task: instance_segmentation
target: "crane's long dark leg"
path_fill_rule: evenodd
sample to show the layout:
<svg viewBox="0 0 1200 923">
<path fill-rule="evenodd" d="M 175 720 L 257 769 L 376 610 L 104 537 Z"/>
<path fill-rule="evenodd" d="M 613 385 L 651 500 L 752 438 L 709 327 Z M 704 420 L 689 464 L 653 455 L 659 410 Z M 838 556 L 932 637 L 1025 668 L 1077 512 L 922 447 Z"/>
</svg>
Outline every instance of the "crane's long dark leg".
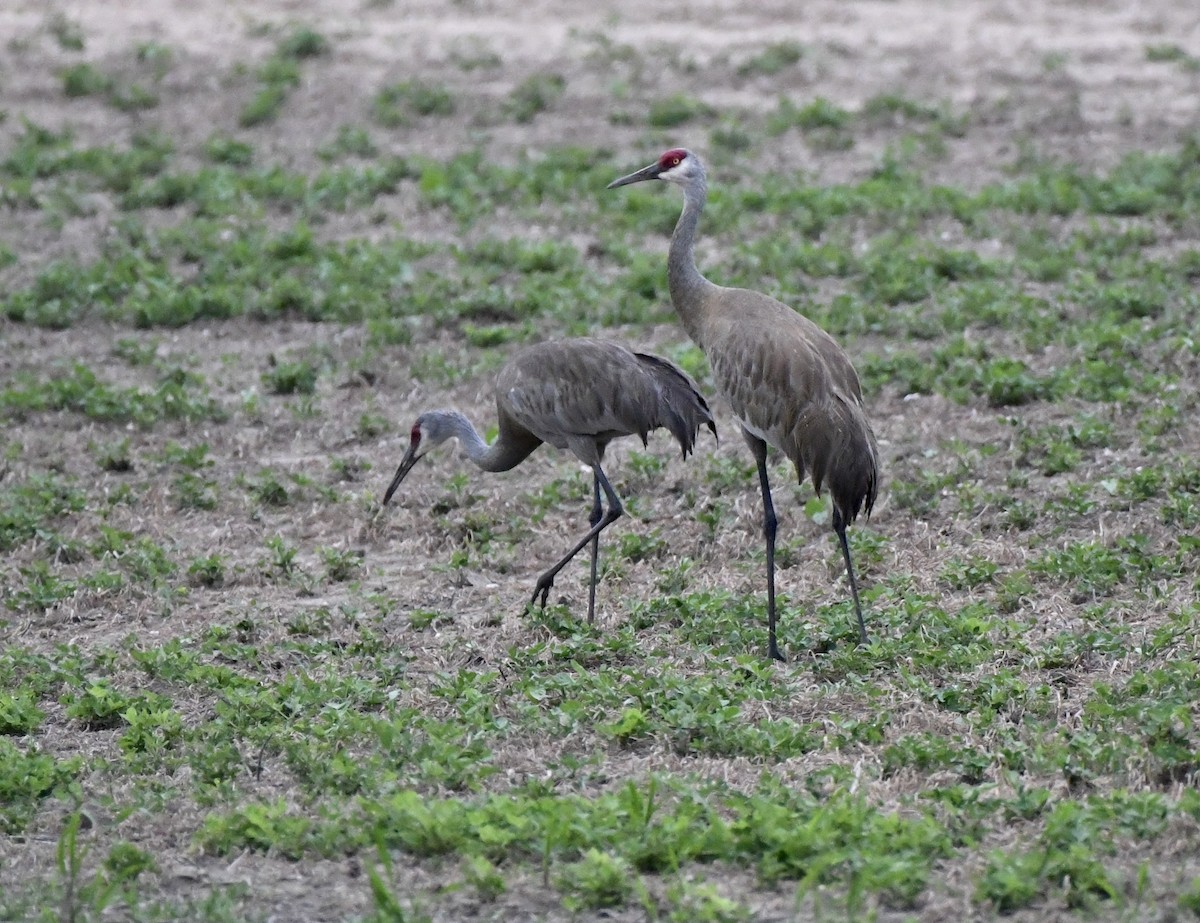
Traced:
<svg viewBox="0 0 1200 923">
<path fill-rule="evenodd" d="M 767 446 L 765 442 L 747 431 L 743 430 L 743 434 L 756 460 L 763 500 L 764 512 L 763 530 L 766 542 L 768 597 L 768 653 L 771 658 L 780 661 L 787 660 L 778 649 L 776 631 L 775 552 L 777 526 L 777 519 L 772 500 L 767 469 Z"/>
<path fill-rule="evenodd" d="M 589 598 L 588 605 L 588 625 L 593 624 L 595 604 L 598 564 L 599 532 L 597 531 L 591 541 Z M 595 529 L 602 519 L 603 511 L 599 478 L 594 476 L 594 502 L 589 519 L 590 526 Z"/>
<path fill-rule="evenodd" d="M 868 639 L 863 618 L 859 596 L 848 543 L 845 521 L 838 507 L 834 504 L 833 508 L 832 523 L 839 540 L 846 564 L 848 578 L 851 590 L 857 618 L 859 633 L 859 640 L 862 645 L 868 643 Z"/>
<path fill-rule="evenodd" d="M 530 603 L 539 602 L 541 607 L 545 607 L 549 592 L 558 573 L 585 547 L 594 540 L 598 540 L 599 533 L 623 514 L 623 507 L 620 500 L 598 463 L 592 466 L 596 482 L 603 491 L 608 501 L 608 508 L 582 539 L 560 560 L 538 578 Z"/>
</svg>

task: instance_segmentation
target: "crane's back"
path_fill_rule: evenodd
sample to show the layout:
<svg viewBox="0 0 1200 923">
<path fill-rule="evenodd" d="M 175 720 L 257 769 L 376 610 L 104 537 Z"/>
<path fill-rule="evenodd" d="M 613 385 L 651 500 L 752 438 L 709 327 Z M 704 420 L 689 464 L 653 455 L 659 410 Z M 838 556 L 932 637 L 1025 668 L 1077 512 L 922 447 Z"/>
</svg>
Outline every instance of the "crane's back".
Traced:
<svg viewBox="0 0 1200 923">
<path fill-rule="evenodd" d="M 609 440 L 635 434 L 645 443 L 651 430 L 664 426 L 676 437 L 685 455 L 692 449 L 700 426 L 707 425 L 715 429 L 707 403 L 692 380 L 682 370 L 662 357 L 634 352 L 616 343 L 588 338 L 574 338 L 537 344 L 521 351 L 501 371 L 497 384 L 497 402 L 502 424 L 521 428 L 539 440 L 570 450 L 589 464 L 600 460 Z"/>
</svg>

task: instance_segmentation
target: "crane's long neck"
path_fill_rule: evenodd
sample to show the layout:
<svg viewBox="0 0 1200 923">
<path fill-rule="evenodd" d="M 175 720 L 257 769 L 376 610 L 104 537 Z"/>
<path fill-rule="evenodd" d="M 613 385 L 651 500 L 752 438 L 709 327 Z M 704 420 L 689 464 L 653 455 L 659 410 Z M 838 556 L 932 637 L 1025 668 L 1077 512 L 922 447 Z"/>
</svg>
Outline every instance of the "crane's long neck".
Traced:
<svg viewBox="0 0 1200 923">
<path fill-rule="evenodd" d="M 436 416 L 445 432 L 444 438 L 457 438 L 468 458 L 480 469 L 490 472 L 498 472 L 510 470 L 528 456 L 531 450 L 529 446 L 507 443 L 502 439 L 497 439 L 493 444 L 488 445 L 472 423 L 459 411 L 438 411 L 428 415 L 432 417 Z"/>
<path fill-rule="evenodd" d="M 695 264 L 694 243 L 699 221 L 705 205 L 707 193 L 705 177 L 702 172 L 683 187 L 685 204 L 674 230 L 669 251 L 668 266 L 668 283 L 673 304 L 684 327 L 693 340 L 700 342 L 700 310 L 703 303 L 704 290 L 713 286 L 700 272 Z"/>
</svg>

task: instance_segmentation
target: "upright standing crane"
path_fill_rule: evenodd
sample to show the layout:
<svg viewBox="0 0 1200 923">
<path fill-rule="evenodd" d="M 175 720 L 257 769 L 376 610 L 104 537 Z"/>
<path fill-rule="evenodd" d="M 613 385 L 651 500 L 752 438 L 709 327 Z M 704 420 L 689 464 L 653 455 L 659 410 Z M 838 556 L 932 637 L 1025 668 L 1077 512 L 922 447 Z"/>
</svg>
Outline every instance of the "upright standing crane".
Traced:
<svg viewBox="0 0 1200 923">
<path fill-rule="evenodd" d="M 555 564 L 539 577 L 530 601 L 544 607 L 556 576 L 577 553 L 591 543 L 588 623 L 593 623 L 600 532 L 623 514 L 622 503 L 601 467 L 607 445 L 614 439 L 637 434 L 645 446 L 649 431 L 665 427 L 677 440 L 686 459 L 702 425 L 717 433 L 708 404 L 693 380 L 675 364 L 657 355 L 632 351 L 616 343 L 584 337 L 537 343 L 518 352 L 498 373 L 495 390 L 498 418 L 498 436 L 490 446 L 461 412 L 441 410 L 422 413 L 411 428 L 409 446 L 382 500 L 386 505 L 410 470 L 430 449 L 449 439 L 457 437 L 469 459 L 483 471 L 498 472 L 512 470 L 544 442 L 573 452 L 594 474 L 594 503 L 590 517 L 590 530 Z M 602 506 L 601 491 L 608 500 L 607 512 Z"/>
<path fill-rule="evenodd" d="M 656 178 L 682 187 L 685 205 L 673 233 L 668 256 L 668 280 L 672 301 L 683 327 L 708 357 L 719 390 L 729 402 L 756 461 L 763 500 L 767 563 L 769 656 L 782 661 L 776 637 L 775 564 L 776 517 L 766 467 L 767 445 L 778 448 L 794 465 L 801 484 L 809 471 L 818 496 L 826 483 L 833 501 L 832 522 L 843 552 L 862 643 L 867 637 L 845 528 L 864 508 L 868 517 L 878 493 L 877 444 L 864 411 L 859 379 L 846 354 L 825 330 L 779 301 L 756 291 L 719 286 L 706 279 L 695 266 L 694 238 L 707 195 L 705 170 L 695 154 L 683 148 L 664 152 L 655 163 L 610 183 L 608 189 Z"/>
</svg>

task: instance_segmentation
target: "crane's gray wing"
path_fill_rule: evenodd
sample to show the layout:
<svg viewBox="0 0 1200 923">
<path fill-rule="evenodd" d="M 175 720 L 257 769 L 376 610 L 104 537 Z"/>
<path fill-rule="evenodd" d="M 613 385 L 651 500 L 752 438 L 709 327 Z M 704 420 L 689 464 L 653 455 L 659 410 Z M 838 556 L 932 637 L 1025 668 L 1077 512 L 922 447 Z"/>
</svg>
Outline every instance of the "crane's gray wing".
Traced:
<svg viewBox="0 0 1200 923">
<path fill-rule="evenodd" d="M 597 463 L 609 440 L 635 434 L 646 444 L 649 431 L 665 426 L 690 449 L 699 425 L 711 422 L 711 413 L 694 384 L 683 372 L 661 357 L 645 360 L 619 344 L 585 337 L 540 343 L 523 351 L 504 368 L 497 392 L 506 405 L 500 409 L 544 441 L 561 448 L 569 448 L 588 463 Z"/>
<path fill-rule="evenodd" d="M 636 352 L 636 356 L 655 383 L 657 392 L 656 404 L 659 412 L 659 419 L 657 425 L 665 427 L 676 439 L 685 458 L 692 451 L 701 426 L 707 426 L 716 438 L 717 431 L 710 407 L 695 381 L 673 362 L 655 354 Z"/>
<path fill-rule="evenodd" d="M 738 419 L 753 433 L 783 452 L 794 463 L 800 481 L 809 472 L 818 493 L 826 482 L 848 521 L 864 502 L 869 512 L 877 487 L 877 453 L 874 437 L 863 409 L 859 380 L 846 354 L 821 328 L 776 300 L 745 290 L 724 290 L 733 293 L 739 310 L 729 312 L 711 325 L 706 349 L 718 385 Z"/>
</svg>

